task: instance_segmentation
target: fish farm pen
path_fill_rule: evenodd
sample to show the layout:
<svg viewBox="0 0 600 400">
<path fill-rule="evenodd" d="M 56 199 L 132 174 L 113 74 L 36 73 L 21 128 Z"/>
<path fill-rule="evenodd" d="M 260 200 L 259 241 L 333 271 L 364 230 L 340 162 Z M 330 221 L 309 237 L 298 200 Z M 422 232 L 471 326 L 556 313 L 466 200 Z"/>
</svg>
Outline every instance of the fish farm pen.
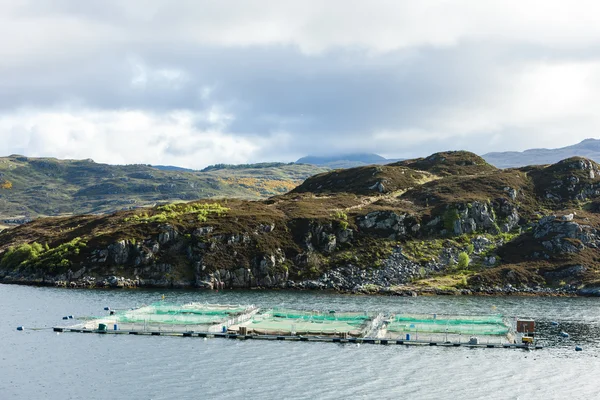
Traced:
<svg viewBox="0 0 600 400">
<path fill-rule="evenodd" d="M 75 325 L 53 327 L 54 332 L 76 332 L 87 333 L 197 337 L 217 337 L 235 339 L 311 341 L 342 343 L 396 344 L 411 345 L 540 349 L 534 342 L 535 322 L 527 319 L 505 318 L 501 315 L 474 315 L 470 316 L 402 313 L 387 315 L 375 312 L 345 312 L 276 308 L 262 310 L 253 305 L 227 305 L 200 303 L 170 304 L 162 301 L 137 308 L 124 310 L 112 310 L 106 307 L 108 315 L 88 318 Z"/>
<path fill-rule="evenodd" d="M 358 337 L 369 336 L 370 331 L 377 326 L 384 315 L 373 313 L 334 312 L 306 311 L 286 309 L 274 309 L 255 316 L 250 320 L 237 326 L 230 327 L 230 331 L 269 335 L 307 335 L 330 336 Z"/>
<path fill-rule="evenodd" d="M 259 310 L 255 306 L 225 305 L 198 303 L 190 303 L 183 305 L 166 304 L 159 302 L 146 306 L 129 310 L 109 310 L 111 315 L 104 317 L 91 319 L 84 324 L 83 329 L 96 329 L 102 325 L 108 327 L 126 329 L 134 331 L 160 332 L 165 331 L 189 331 L 222 332 L 222 327 L 241 323 L 251 318 Z"/>
<path fill-rule="evenodd" d="M 386 338 L 396 340 L 401 338 L 418 340 L 423 339 L 433 341 L 456 342 L 460 343 L 475 337 L 482 341 L 501 344 L 514 342 L 515 336 L 511 329 L 509 321 L 505 320 L 502 315 L 468 316 L 425 314 L 396 314 L 382 328 L 380 335 Z"/>
</svg>

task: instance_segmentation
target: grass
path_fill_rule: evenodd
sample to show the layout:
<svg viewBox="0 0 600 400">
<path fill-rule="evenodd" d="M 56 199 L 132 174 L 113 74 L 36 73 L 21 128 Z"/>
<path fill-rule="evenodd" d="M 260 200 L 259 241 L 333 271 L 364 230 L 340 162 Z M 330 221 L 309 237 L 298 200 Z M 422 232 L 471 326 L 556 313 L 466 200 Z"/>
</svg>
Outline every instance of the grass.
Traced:
<svg viewBox="0 0 600 400">
<path fill-rule="evenodd" d="M 440 276 L 435 276 L 416 280 L 412 282 L 413 285 L 422 288 L 432 288 L 442 290 L 454 291 L 458 289 L 468 288 L 468 278 L 474 275 L 476 272 L 468 271 L 461 271 L 461 272 Z"/>
<path fill-rule="evenodd" d="M 79 255 L 81 250 L 86 247 L 86 242 L 80 238 L 76 238 L 68 242 L 63 243 L 54 248 L 50 248 L 47 244 L 43 245 L 36 242 L 31 244 L 25 243 L 15 247 L 10 247 L 4 254 L 0 263 L 0 267 L 7 270 L 24 269 L 41 269 L 57 273 L 64 273 L 72 264 L 69 258 Z"/>
<path fill-rule="evenodd" d="M 194 215 L 197 222 L 206 222 L 210 215 L 222 216 L 227 214 L 230 209 L 218 203 L 174 203 L 161 206 L 155 208 L 153 212 L 146 212 L 137 213 L 124 219 L 125 222 L 146 223 L 164 223 L 181 218 L 183 216 Z"/>
</svg>

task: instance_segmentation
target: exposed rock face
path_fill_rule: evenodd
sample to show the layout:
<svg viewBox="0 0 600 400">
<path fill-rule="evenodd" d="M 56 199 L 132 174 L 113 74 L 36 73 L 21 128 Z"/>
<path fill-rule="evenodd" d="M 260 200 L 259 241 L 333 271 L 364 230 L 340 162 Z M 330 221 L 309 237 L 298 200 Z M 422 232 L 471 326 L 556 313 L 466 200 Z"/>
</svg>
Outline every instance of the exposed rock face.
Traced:
<svg viewBox="0 0 600 400">
<path fill-rule="evenodd" d="M 213 232 L 214 231 L 214 227 L 210 226 L 206 226 L 204 227 L 200 227 L 195 230 L 193 234 L 195 236 L 200 237 L 205 236 Z"/>
<path fill-rule="evenodd" d="M 384 193 L 386 191 L 385 187 L 382 182 L 378 182 L 368 188 L 370 190 L 376 190 L 380 193 Z"/>
<path fill-rule="evenodd" d="M 458 203 L 448 207 L 443 216 L 438 215 L 427 222 L 422 229 L 422 233 L 426 235 L 434 235 L 437 233 L 449 233 L 456 236 L 467 234 L 484 233 L 497 234 L 501 232 L 510 232 L 519 227 L 521 217 L 516 206 L 510 202 L 504 199 L 497 199 L 496 201 L 489 203 L 477 201 L 466 203 Z M 421 225 L 416 229 L 421 229 Z"/>
<path fill-rule="evenodd" d="M 577 169 L 587 171 L 590 179 L 593 179 L 600 174 L 600 172 L 597 167 L 597 164 L 589 160 L 583 159 L 577 159 L 568 163 L 568 167 L 572 169 Z"/>
<path fill-rule="evenodd" d="M 547 199 L 555 201 L 572 200 L 584 201 L 590 198 L 600 195 L 600 183 L 597 178 L 600 178 L 600 171 L 597 164 L 590 160 L 579 158 L 575 158 L 562 161 L 550 167 L 549 168 L 554 178 L 544 185 L 544 194 Z"/>
<path fill-rule="evenodd" d="M 171 241 L 176 239 L 178 236 L 178 232 L 170 225 L 164 225 L 162 228 L 162 232 L 159 234 L 158 241 L 161 245 L 163 245 Z"/>
<path fill-rule="evenodd" d="M 278 250 L 274 254 L 262 255 L 253 260 L 252 264 L 252 268 L 245 268 L 241 267 L 233 270 L 223 269 L 219 269 L 209 273 L 205 266 L 197 265 L 194 286 L 200 288 L 212 289 L 225 288 L 241 288 L 262 287 L 266 288 L 279 287 L 285 287 L 289 277 L 287 269 L 285 266 L 286 259 L 282 251 Z"/>
<path fill-rule="evenodd" d="M 407 235 L 407 226 L 404 224 L 409 222 L 406 214 L 400 214 L 390 211 L 378 211 L 367 214 L 363 217 L 358 218 L 357 223 L 358 227 L 366 231 L 371 231 L 381 236 L 389 237 L 391 239 L 399 239 Z"/>
<path fill-rule="evenodd" d="M 573 253 L 578 252 L 587 247 L 592 248 L 598 248 L 600 244 L 600 238 L 597 230 L 588 225 L 582 225 L 573 221 L 572 213 L 565 218 L 558 218 L 553 215 L 542 218 L 533 228 L 533 237 L 542 241 L 542 245 L 548 252 L 555 253 Z"/>
<path fill-rule="evenodd" d="M 504 191 L 508 193 L 508 194 L 511 199 L 512 200 L 516 200 L 518 192 L 516 189 L 510 187 L 506 187 L 505 186 Z"/>
<path fill-rule="evenodd" d="M 121 240 L 107 247 L 107 254 L 108 260 L 110 260 L 113 264 L 118 265 L 122 265 L 126 263 L 129 259 L 129 253 L 130 245 L 129 241 Z"/>
<path fill-rule="evenodd" d="M 352 237 L 352 233 L 346 232 L 339 232 L 336 237 L 336 230 L 334 227 L 332 222 L 324 223 L 319 223 L 315 221 L 300 221 L 296 229 L 298 230 L 297 235 L 304 250 L 309 251 L 318 251 L 326 253 L 332 253 L 336 248 L 339 236 L 340 241 L 347 241 Z"/>
<path fill-rule="evenodd" d="M 396 249 L 390 256 L 383 261 L 381 266 L 376 268 L 361 268 L 355 265 L 351 264 L 330 270 L 315 280 L 291 283 L 291 287 L 312 289 L 316 288 L 323 289 L 350 290 L 358 290 L 366 285 L 371 285 L 387 287 L 404 284 L 411 281 L 413 279 L 426 276 L 432 272 L 441 270 L 446 267 L 439 263 L 429 263 L 423 266 L 409 259 L 403 254 L 401 249 Z"/>
</svg>

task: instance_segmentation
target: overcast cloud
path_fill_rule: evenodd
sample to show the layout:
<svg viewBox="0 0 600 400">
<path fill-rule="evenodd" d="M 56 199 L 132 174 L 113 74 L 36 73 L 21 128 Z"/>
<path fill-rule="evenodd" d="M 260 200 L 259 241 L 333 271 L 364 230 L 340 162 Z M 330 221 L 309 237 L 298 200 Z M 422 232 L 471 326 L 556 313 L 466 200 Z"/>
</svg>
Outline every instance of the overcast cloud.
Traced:
<svg viewBox="0 0 600 400">
<path fill-rule="evenodd" d="M 466 149 L 480 153 L 536 147 L 562 147 L 600 134 L 600 26 L 597 22 L 600 6 L 596 1 L 491 1 L 351 1 L 294 1 L 30 0 L 0 0 L 0 155 L 19 154 L 65 158 L 92 158 L 99 162 L 168 164 L 196 168 L 219 162 L 237 163 L 273 160 L 292 161 L 304 155 L 361 151 L 375 152 L 391 158 L 421 156 L 447 149 Z"/>
</svg>

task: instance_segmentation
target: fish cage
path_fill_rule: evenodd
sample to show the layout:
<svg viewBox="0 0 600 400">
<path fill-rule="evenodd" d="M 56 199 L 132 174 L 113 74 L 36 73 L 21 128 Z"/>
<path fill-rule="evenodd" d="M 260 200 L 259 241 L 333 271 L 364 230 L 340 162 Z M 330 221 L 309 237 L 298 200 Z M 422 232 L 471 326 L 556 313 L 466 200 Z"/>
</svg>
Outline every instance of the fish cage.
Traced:
<svg viewBox="0 0 600 400">
<path fill-rule="evenodd" d="M 513 336 L 510 325 L 502 315 L 476 315 L 470 316 L 427 314 L 396 314 L 389 319 L 380 332 L 380 336 L 392 339 L 450 342 L 485 341 L 492 343 L 509 343 L 513 341 Z"/>
<path fill-rule="evenodd" d="M 246 322 L 236 327 L 232 327 L 232 330 L 249 334 L 272 335 L 305 336 L 361 337 L 366 336 L 382 321 L 382 314 L 361 312 L 312 311 L 275 308 L 264 313 L 255 315 Z"/>
<path fill-rule="evenodd" d="M 231 325 L 242 323 L 252 317 L 259 309 L 252 305 L 226 305 L 202 303 L 190 303 L 181 305 L 158 302 L 135 309 L 114 311 L 110 316 L 99 318 L 86 322 L 85 328 L 96 330 L 101 323 L 109 327 L 114 326 L 118 329 L 126 329 L 146 331 L 194 331 L 219 332 Z"/>
</svg>

